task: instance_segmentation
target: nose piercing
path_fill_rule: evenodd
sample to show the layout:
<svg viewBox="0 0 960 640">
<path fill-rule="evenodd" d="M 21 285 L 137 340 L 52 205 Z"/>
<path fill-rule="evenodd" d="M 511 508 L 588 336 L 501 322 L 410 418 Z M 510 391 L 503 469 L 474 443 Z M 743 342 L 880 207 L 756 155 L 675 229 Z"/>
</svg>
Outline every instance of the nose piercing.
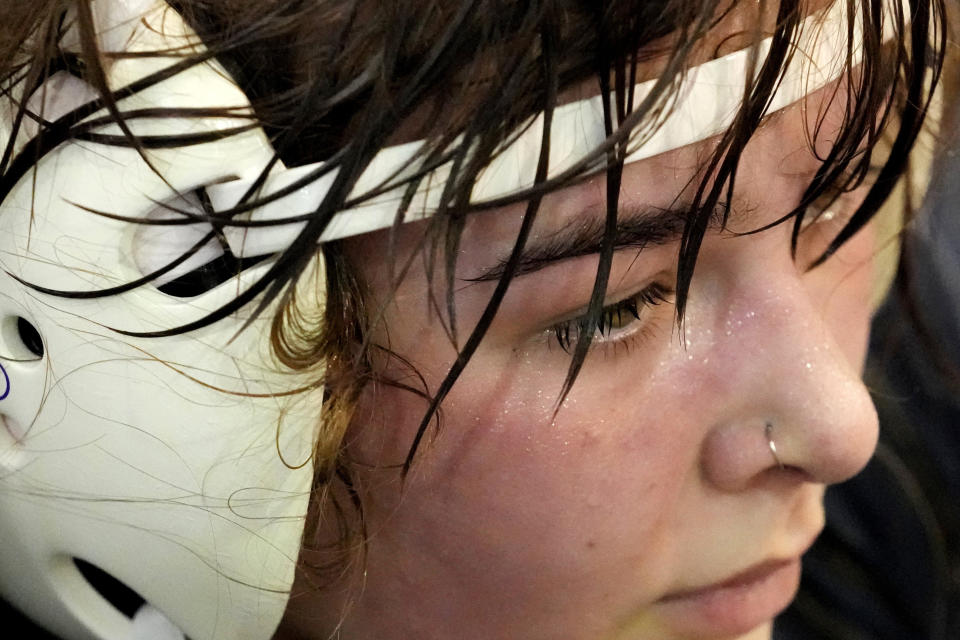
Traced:
<svg viewBox="0 0 960 640">
<path fill-rule="evenodd" d="M 780 469 L 784 469 L 784 465 L 781 460 L 778 453 L 777 448 L 772 436 L 773 428 L 773 423 L 768 420 L 765 424 L 765 434 L 770 452 Z"/>
</svg>

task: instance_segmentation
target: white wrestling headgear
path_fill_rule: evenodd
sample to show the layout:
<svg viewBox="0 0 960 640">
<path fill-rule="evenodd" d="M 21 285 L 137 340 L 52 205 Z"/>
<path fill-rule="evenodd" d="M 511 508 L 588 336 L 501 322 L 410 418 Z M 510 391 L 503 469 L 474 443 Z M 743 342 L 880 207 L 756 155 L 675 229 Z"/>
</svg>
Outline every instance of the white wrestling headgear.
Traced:
<svg viewBox="0 0 960 640">
<path fill-rule="evenodd" d="M 176 298 L 160 289 L 224 252 L 217 240 L 156 282 L 108 297 L 76 299 L 45 294 L 21 282 L 58 290 L 91 291 L 133 282 L 178 257 L 212 229 L 209 225 L 145 226 L 89 213 L 89 209 L 137 218 L 174 215 L 159 202 L 183 209 L 201 206 L 187 196 L 171 199 L 171 186 L 184 194 L 203 186 L 215 211 L 233 208 L 274 154 L 263 132 L 257 128 L 204 144 L 146 152 L 159 177 L 133 148 L 74 140 L 45 155 L 3 200 L 0 219 L 0 591 L 4 597 L 60 636 L 73 640 L 189 637 L 195 640 L 264 640 L 272 635 L 284 612 L 298 556 L 312 477 L 310 454 L 322 401 L 320 389 L 291 394 L 310 382 L 275 365 L 268 345 L 269 310 L 238 334 L 250 315 L 236 314 L 202 329 L 164 338 L 137 338 L 117 333 L 164 330 L 187 324 L 222 306 L 264 272 L 267 261 L 197 295 Z M 752 57 L 745 49 L 693 68 L 671 113 L 628 157 L 631 162 L 708 138 L 728 128 L 741 102 Z M 787 69 L 769 110 L 785 108 L 837 78 L 846 65 L 846 3 L 841 1 L 805 21 L 798 54 Z M 197 39 L 161 0 L 97 0 L 93 3 L 104 51 L 156 51 Z M 345 237 L 393 225 L 400 191 L 387 188 L 370 200 L 363 193 L 401 183 L 420 142 L 383 149 L 352 191 L 359 205 L 338 213 L 321 240 Z M 125 113 L 141 108 L 230 107 L 249 112 L 248 99 L 213 63 L 193 66 L 118 102 Z M 551 175 L 557 175 L 596 148 L 605 139 L 601 104 L 598 97 L 564 105 L 556 110 L 551 141 Z M 532 185 L 543 126 L 537 121 L 499 154 L 477 183 L 472 199 L 482 203 Z M 277 220 L 315 211 L 334 175 L 308 182 L 316 166 L 272 170 L 259 198 L 306 181 L 288 194 L 245 215 L 250 220 Z M 290 245 L 303 223 L 223 229 L 224 241 L 237 257 L 270 255 Z M 83 81 L 58 72 L 32 100 L 48 120 L 97 97 Z M 239 121 L 226 118 L 127 119 L 137 136 L 175 135 L 236 127 Z M 121 88 L 182 59 L 148 56 L 110 59 L 107 69 L 110 88 Z M 439 188 L 421 190 L 413 202 L 408 220 L 429 215 L 437 207 Z M 103 586 L 114 580 L 135 604 L 125 606 Z M 11 120 L 0 112 L 0 143 L 10 136 Z M 636 86 L 637 101 L 650 91 L 652 80 Z M 108 123 L 97 132 L 121 136 L 118 126 Z M 319 258 L 313 276 L 323 282 Z M 431 184 L 443 183 L 443 166 Z"/>
</svg>

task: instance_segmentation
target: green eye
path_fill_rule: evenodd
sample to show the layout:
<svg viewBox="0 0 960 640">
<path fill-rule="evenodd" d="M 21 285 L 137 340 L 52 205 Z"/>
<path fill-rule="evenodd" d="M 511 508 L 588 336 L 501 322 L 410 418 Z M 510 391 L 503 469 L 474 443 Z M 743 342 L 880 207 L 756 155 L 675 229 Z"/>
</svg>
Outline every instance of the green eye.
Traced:
<svg viewBox="0 0 960 640">
<path fill-rule="evenodd" d="M 638 305 L 641 309 L 643 304 L 638 302 L 638 295 L 603 309 L 600 321 L 598 325 L 598 330 L 601 335 L 607 335 L 610 331 L 626 327 L 634 321 L 640 319 Z"/>
<path fill-rule="evenodd" d="M 639 321 L 644 310 L 667 301 L 673 292 L 665 286 L 655 283 L 630 297 L 602 308 L 596 323 L 596 332 L 603 338 L 609 338 L 613 332 L 622 330 Z M 555 325 L 552 329 L 556 341 L 565 352 L 570 353 L 586 332 L 589 317 L 585 315 Z"/>
</svg>

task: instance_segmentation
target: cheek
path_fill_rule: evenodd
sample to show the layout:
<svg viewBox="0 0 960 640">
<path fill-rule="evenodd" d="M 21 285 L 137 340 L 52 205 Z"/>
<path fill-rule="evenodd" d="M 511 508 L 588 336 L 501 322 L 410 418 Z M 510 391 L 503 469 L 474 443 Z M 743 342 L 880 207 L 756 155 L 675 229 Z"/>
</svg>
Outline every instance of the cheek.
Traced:
<svg viewBox="0 0 960 640">
<path fill-rule="evenodd" d="M 554 416 L 555 399 L 566 372 L 566 361 L 553 368 L 536 367 L 521 354 L 502 356 L 479 354 L 444 403 L 440 431 L 430 426 L 404 489 L 401 510 L 398 487 L 390 482 L 369 496 L 376 514 L 390 519 L 382 534 L 398 545 L 429 548 L 458 556 L 473 582 L 489 578 L 492 591 L 517 574 L 513 589 L 545 592 L 592 574 L 614 589 L 620 581 L 630 580 L 635 597 L 637 576 L 652 593 L 667 575 L 663 559 L 672 557 L 680 496 L 696 468 L 695 430 L 680 428 L 687 421 L 674 372 L 627 372 L 623 365 L 588 364 L 560 411 Z M 356 444 L 365 459 L 403 462 L 427 402 L 395 389 L 384 389 L 378 399 L 365 398 L 369 420 Z"/>
<path fill-rule="evenodd" d="M 673 373 L 655 372 L 643 376 L 627 375 L 622 364 L 606 367 L 589 364 L 558 412 L 555 403 L 567 369 L 565 361 L 553 368 L 541 368 L 514 355 L 503 358 L 477 355 L 443 404 L 440 429 L 431 423 L 417 456 L 413 474 L 416 486 L 432 485 L 497 510 L 511 511 L 518 502 L 534 503 L 526 511 L 532 520 L 574 500 L 599 506 L 612 494 L 647 490 L 675 464 L 685 445 L 670 426 L 678 420 L 677 405 L 667 398 L 678 390 Z M 364 458 L 401 463 L 406 456 L 428 402 L 401 390 L 384 388 L 375 396 L 369 393 L 362 404 L 366 415 L 361 438 L 355 441 Z M 627 482 L 620 471 L 629 466 L 633 480 Z"/>
</svg>

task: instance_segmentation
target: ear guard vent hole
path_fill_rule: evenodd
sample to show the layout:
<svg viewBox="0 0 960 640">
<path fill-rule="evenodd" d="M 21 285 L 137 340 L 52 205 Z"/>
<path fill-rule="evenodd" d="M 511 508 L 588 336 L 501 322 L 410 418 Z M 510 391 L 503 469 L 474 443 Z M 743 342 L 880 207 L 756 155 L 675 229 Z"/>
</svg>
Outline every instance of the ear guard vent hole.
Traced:
<svg viewBox="0 0 960 640">
<path fill-rule="evenodd" d="M 35 361 L 44 357 L 45 351 L 44 341 L 36 326 L 24 317 L 16 315 L 10 315 L 0 319 L 0 357 L 13 360 L 28 361 Z"/>
<path fill-rule="evenodd" d="M 74 563 L 81 574 L 96 591 L 101 596 L 125 616 L 132 619 L 134 615 L 146 601 L 133 590 L 123 583 L 101 569 L 79 558 L 73 558 Z"/>
<path fill-rule="evenodd" d="M 33 354 L 39 358 L 42 358 L 44 354 L 44 347 L 42 339 L 37 328 L 23 317 L 17 317 L 17 328 L 19 337 L 24 346 Z"/>
</svg>

